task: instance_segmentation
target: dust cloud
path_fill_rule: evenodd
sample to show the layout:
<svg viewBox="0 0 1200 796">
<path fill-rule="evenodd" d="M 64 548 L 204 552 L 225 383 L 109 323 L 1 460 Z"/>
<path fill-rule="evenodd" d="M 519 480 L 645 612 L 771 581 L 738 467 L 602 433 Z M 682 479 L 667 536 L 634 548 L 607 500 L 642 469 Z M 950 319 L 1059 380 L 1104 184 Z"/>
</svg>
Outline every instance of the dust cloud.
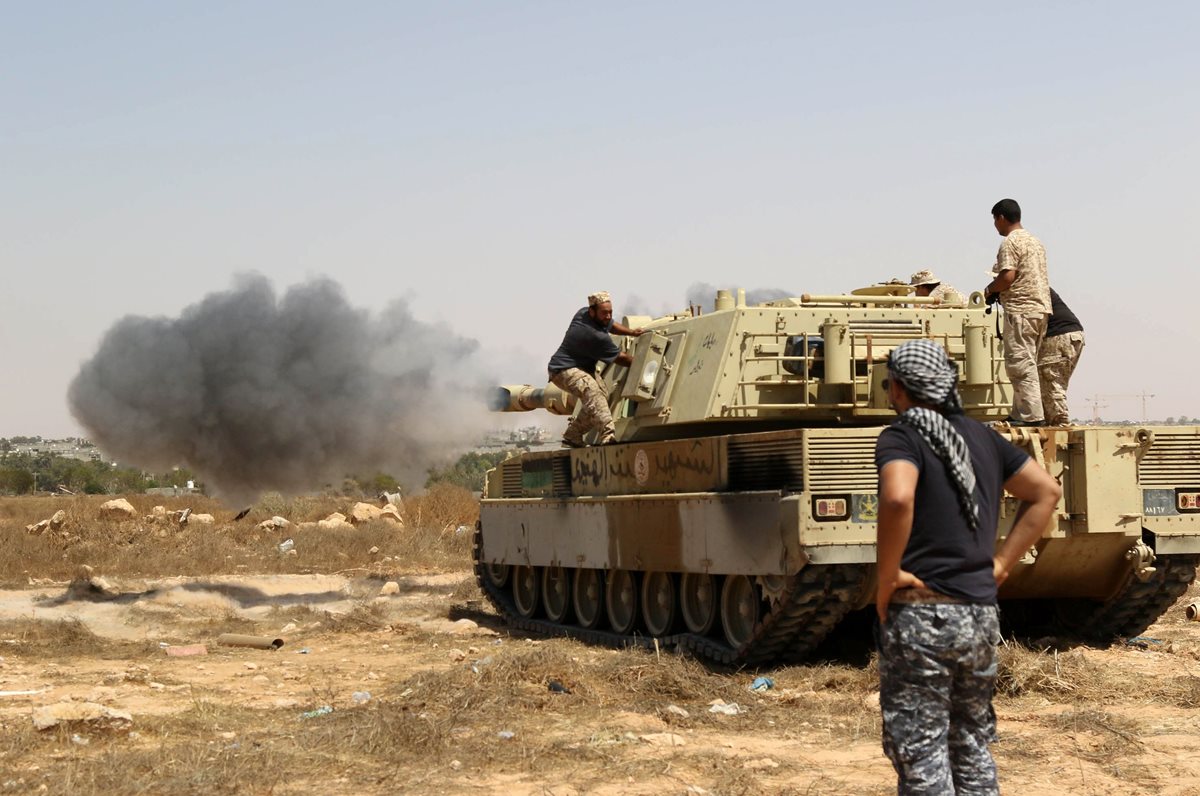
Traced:
<svg viewBox="0 0 1200 796">
<path fill-rule="evenodd" d="M 323 278 L 292 286 L 278 296 L 266 277 L 250 275 L 237 278 L 231 290 L 210 294 L 174 318 L 126 316 L 105 334 L 94 357 L 83 364 L 68 390 L 70 409 L 97 445 L 121 464 L 163 470 L 184 464 L 198 473 L 212 493 L 231 503 L 244 503 L 271 489 L 292 495 L 340 483 L 345 475 L 388 472 L 410 486 L 423 484 L 428 467 L 448 461 L 475 444 L 494 423 L 488 418 L 484 397 L 497 380 L 489 376 L 476 341 L 461 337 L 445 326 L 416 320 L 405 301 L 397 301 L 377 316 L 351 306 L 337 283 Z"/>
</svg>

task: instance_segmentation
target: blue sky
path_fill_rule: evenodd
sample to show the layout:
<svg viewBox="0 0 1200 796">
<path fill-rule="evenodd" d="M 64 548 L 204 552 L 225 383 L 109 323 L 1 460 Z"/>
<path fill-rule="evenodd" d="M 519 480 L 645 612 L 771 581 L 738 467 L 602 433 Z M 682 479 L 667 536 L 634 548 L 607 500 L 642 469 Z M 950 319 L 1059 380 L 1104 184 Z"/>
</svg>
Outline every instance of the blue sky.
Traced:
<svg viewBox="0 0 1200 796">
<path fill-rule="evenodd" d="M 1199 51 L 1200 7 L 1193 3 L 885 4 L 775 3 L 112 3 L 0 4 L 0 254 L 6 286 L 0 329 L 8 365 L 0 398 L 0 435 L 77 433 L 65 403 L 66 386 L 109 326 L 123 314 L 172 315 L 246 271 L 263 272 L 281 289 L 314 275 L 332 276 L 355 304 L 378 312 L 397 297 L 409 300 L 418 316 L 479 339 L 518 381 L 537 380 L 572 312 L 593 289 L 607 288 L 621 302 L 676 309 L 693 282 L 829 294 L 929 267 L 964 291 L 983 287 L 998 244 L 988 209 L 1006 195 L 1023 203 L 1026 226 L 1047 245 L 1052 282 L 1085 323 L 1088 343 L 1070 395 L 1074 416 L 1091 416 L 1087 395 L 1151 392 L 1151 416 L 1200 415 L 1200 376 L 1176 362 L 1176 351 L 1197 339 L 1192 242 L 1200 159 Z M 1104 417 L 1139 417 L 1140 401 L 1111 399 Z"/>
</svg>

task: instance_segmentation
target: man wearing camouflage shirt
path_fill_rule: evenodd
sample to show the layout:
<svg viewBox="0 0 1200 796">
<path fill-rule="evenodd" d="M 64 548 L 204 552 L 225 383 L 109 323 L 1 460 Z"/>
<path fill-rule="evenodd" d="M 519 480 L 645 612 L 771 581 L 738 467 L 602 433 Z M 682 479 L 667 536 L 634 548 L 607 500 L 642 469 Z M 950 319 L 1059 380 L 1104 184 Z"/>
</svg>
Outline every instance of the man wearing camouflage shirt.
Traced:
<svg viewBox="0 0 1200 796">
<path fill-rule="evenodd" d="M 943 283 L 931 270 L 926 269 L 914 273 L 910 279 L 910 283 L 915 289 L 915 295 L 919 297 L 928 297 L 947 301 L 951 298 L 950 293 L 958 297 L 954 300 L 961 302 L 963 298 L 961 293 L 951 285 Z"/>
<path fill-rule="evenodd" d="M 1013 386 L 1014 404 L 1009 420 L 1015 425 L 1039 426 L 1045 423 L 1038 374 L 1038 353 L 1046 330 L 1047 318 L 1052 313 L 1045 249 L 1039 240 L 1021 226 L 1021 207 L 1013 199 L 1004 199 L 993 206 L 992 213 L 996 230 L 1004 239 L 999 249 L 993 272 L 994 278 L 984 291 L 988 296 L 996 295 L 1005 311 L 1004 348 L 1006 370 Z"/>
<path fill-rule="evenodd" d="M 903 343 L 889 354 L 886 388 L 898 419 L 880 434 L 875 451 L 880 483 L 877 547 L 880 694 L 884 750 L 897 772 L 899 794 L 998 794 L 998 777 L 988 746 L 995 736 L 995 717 L 990 704 L 997 670 L 995 646 L 1000 640 L 997 590 L 1016 562 L 1045 529 L 1062 491 L 1055 480 L 1029 457 L 992 430 L 964 415 L 957 390 L 958 369 L 938 343 L 922 339 Z M 1024 502 L 1002 548 L 996 549 L 998 511 L 1005 490 Z"/>
</svg>

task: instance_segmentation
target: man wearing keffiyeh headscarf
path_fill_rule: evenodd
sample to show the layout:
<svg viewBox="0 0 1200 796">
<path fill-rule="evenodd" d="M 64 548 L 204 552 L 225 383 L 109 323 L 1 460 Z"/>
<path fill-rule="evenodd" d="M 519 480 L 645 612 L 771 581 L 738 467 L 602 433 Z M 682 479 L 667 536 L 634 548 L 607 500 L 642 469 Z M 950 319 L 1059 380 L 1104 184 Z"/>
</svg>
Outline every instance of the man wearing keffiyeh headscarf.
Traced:
<svg viewBox="0 0 1200 796">
<path fill-rule="evenodd" d="M 887 394 L 899 417 L 880 434 L 876 449 L 880 496 L 877 542 L 880 690 L 884 749 L 898 774 L 900 794 L 999 793 L 995 768 L 987 746 L 996 732 L 991 697 L 996 672 L 995 645 L 1000 640 L 996 591 L 1016 562 L 1045 529 L 1062 492 L 1057 483 L 1025 454 L 990 429 L 964 415 L 957 390 L 958 368 L 941 346 L 929 340 L 913 340 L 893 349 L 888 359 Z M 998 508 L 1005 490 L 1026 503 L 1000 551 L 996 550 Z"/>
</svg>

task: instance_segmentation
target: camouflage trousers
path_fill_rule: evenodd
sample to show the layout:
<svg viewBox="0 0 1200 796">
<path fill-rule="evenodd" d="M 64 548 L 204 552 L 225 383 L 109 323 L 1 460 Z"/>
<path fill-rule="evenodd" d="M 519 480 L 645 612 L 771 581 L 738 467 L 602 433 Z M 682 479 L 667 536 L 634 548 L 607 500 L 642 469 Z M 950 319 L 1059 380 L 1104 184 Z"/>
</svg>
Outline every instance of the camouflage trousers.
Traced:
<svg viewBox="0 0 1200 796">
<path fill-rule="evenodd" d="M 578 368 L 570 368 L 552 375 L 550 380 L 554 384 L 577 398 L 580 404 L 579 411 L 571 418 L 563 437 L 564 441 L 579 445 L 583 444 L 584 435 L 595 428 L 598 432 L 597 443 L 602 444 L 612 440 L 615 434 L 614 425 L 608 403 L 606 390 L 602 381 Z"/>
<path fill-rule="evenodd" d="M 1006 314 L 1003 342 L 1006 370 L 1013 387 L 1014 394 L 1012 416 L 1017 419 L 1028 422 L 1038 422 L 1044 420 L 1038 373 L 1039 350 L 1047 326 L 1047 315 L 1036 315 Z"/>
<path fill-rule="evenodd" d="M 1082 331 L 1078 331 L 1044 338 L 1039 354 L 1038 371 L 1042 402 L 1047 425 L 1069 425 L 1069 415 L 1067 403 L 1067 390 L 1070 379 L 1076 367 L 1084 345 L 1084 335 Z"/>
<path fill-rule="evenodd" d="M 995 646 L 1000 641 L 998 608 L 993 605 L 949 604 L 894 604 L 889 607 L 887 622 L 879 627 L 880 699 L 883 723 L 883 749 L 898 774 L 898 794 L 913 794 L 999 794 L 996 770 L 988 745 L 995 737 L 995 719 L 991 701 L 997 669 Z"/>
</svg>

